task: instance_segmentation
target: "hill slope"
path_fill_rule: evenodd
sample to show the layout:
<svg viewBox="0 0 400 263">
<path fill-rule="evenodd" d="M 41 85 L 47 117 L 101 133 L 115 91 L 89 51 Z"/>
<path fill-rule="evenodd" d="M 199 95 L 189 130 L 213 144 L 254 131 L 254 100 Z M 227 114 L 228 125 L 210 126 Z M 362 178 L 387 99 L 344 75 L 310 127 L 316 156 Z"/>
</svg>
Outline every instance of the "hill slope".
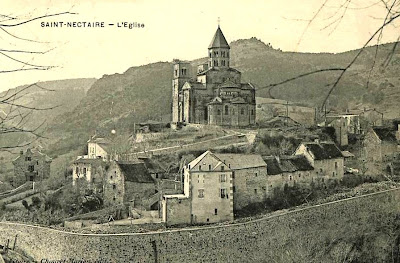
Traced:
<svg viewBox="0 0 400 263">
<path fill-rule="evenodd" d="M 167 120 L 171 110 L 171 93 L 172 63 L 159 62 L 152 64 L 131 68 L 122 74 L 106 75 L 94 83 L 87 95 L 71 113 L 65 114 L 53 122 L 49 133 L 56 137 L 60 134 L 64 135 L 64 140 L 53 147 L 53 149 L 69 148 L 69 144 L 82 145 L 89 135 L 99 127 L 108 131 L 112 128 L 123 130 L 133 131 L 133 123 L 149 119 L 158 119 L 163 118 Z M 254 83 L 258 89 L 257 96 L 262 97 L 268 97 L 268 90 L 261 88 L 267 85 L 285 80 L 303 73 L 324 68 L 344 67 L 357 55 L 357 50 L 338 54 L 322 53 L 317 54 L 285 52 L 275 49 L 254 38 L 231 42 L 232 66 L 242 72 L 242 80 Z M 398 76 L 400 61 L 400 55 L 395 54 L 389 66 L 385 68 L 380 67 L 388 53 L 392 50 L 393 44 L 380 45 L 374 70 L 370 72 L 375 54 L 375 47 L 368 47 L 349 70 L 329 99 L 328 108 L 344 109 L 349 108 L 373 107 L 384 112 L 386 118 L 393 118 L 400 114 L 396 103 L 400 97 L 398 90 L 400 80 Z M 311 75 L 274 88 L 271 93 L 276 98 L 288 100 L 314 107 L 320 106 L 328 91 L 327 85 L 333 83 L 338 75 L 338 72 L 325 72 Z M 205 61 L 206 57 L 192 61 L 192 66 Z M 369 86 L 366 85 L 370 76 Z"/>
</svg>

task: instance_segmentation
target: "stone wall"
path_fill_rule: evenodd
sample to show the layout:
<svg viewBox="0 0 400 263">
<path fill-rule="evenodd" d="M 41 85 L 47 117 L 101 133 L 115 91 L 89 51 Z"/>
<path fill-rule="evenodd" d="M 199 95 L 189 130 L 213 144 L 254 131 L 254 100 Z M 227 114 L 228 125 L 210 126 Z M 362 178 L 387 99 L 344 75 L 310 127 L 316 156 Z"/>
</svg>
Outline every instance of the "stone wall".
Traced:
<svg viewBox="0 0 400 263">
<path fill-rule="evenodd" d="M 138 233 L 109 235 L 69 233 L 51 229 L 6 222 L 0 222 L 0 244 L 4 244 L 7 239 L 18 235 L 17 247 L 22 249 L 39 261 L 44 258 L 51 259 L 59 259 L 70 258 L 92 260 L 101 259 L 105 262 L 284 262 L 345 262 L 346 251 L 352 247 L 351 238 L 370 231 L 374 228 L 374 224 L 384 218 L 400 211 L 400 189 L 392 190 L 291 211 L 279 211 L 266 218 L 257 219 L 250 222 L 227 225 L 219 225 L 161 232 Z M 379 258 L 383 254 L 377 252 L 390 248 L 384 247 L 385 243 L 381 243 L 371 248 L 376 250 L 370 252 L 371 262 L 386 262 Z"/>
</svg>

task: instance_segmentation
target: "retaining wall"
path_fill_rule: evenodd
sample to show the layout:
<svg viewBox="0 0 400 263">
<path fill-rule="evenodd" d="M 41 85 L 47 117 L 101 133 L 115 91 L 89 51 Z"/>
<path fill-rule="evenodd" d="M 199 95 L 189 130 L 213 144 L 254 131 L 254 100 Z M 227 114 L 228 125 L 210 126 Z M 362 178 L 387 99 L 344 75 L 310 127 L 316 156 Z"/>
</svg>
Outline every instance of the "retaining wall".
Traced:
<svg viewBox="0 0 400 263">
<path fill-rule="evenodd" d="M 244 223 L 177 230 L 162 232 L 122 234 L 81 234 L 66 232 L 45 228 L 14 223 L 0 222 L 0 244 L 5 243 L 6 239 L 18 235 L 17 246 L 39 261 L 43 259 L 65 259 L 69 258 L 91 260 L 104 260 L 101 262 L 333 262 L 344 261 L 341 254 L 346 248 L 346 241 L 342 242 L 340 248 L 335 249 L 337 238 L 350 237 L 369 231 L 375 221 L 392 213 L 400 211 L 400 189 L 386 191 L 296 210 Z"/>
</svg>

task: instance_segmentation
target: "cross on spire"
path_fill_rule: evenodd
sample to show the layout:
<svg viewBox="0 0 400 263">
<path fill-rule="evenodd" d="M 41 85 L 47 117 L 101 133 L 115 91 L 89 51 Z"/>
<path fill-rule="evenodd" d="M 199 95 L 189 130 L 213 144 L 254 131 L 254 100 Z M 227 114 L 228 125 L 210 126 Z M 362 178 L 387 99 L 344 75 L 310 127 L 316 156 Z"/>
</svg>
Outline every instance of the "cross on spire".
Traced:
<svg viewBox="0 0 400 263">
<path fill-rule="evenodd" d="M 217 21 L 218 23 L 218 27 L 220 27 L 220 17 L 219 16 Z"/>
</svg>

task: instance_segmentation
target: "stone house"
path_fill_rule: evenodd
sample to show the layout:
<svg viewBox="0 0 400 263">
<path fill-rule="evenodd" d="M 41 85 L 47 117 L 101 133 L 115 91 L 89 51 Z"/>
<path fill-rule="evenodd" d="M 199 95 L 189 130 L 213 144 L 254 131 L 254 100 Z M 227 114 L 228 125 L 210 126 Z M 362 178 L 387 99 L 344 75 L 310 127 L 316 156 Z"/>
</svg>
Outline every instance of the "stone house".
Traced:
<svg viewBox="0 0 400 263">
<path fill-rule="evenodd" d="M 14 166 L 14 177 L 10 183 L 14 186 L 18 186 L 26 182 L 30 181 L 34 182 L 41 181 L 48 178 L 50 175 L 50 168 L 52 159 L 38 150 L 28 148 L 25 153 L 21 151 L 19 156 L 12 162 Z"/>
<path fill-rule="evenodd" d="M 72 163 L 72 184 L 75 185 L 77 184 L 77 181 L 81 179 L 86 180 L 89 185 L 99 189 L 103 189 L 102 188 L 104 174 L 105 162 L 101 159 L 79 158 Z"/>
<path fill-rule="evenodd" d="M 144 162 L 122 162 L 112 161 L 105 174 L 103 187 L 104 205 L 107 206 L 119 205 L 125 203 L 130 202 L 132 206 L 142 206 L 144 202 L 156 194 L 156 186 L 154 180 L 146 167 Z M 159 198 L 158 196 L 155 201 L 158 202 Z M 147 206 L 146 209 L 150 209 Z"/>
<path fill-rule="evenodd" d="M 393 126 L 387 127 L 373 127 L 368 130 L 363 141 L 364 155 L 366 161 L 369 162 L 379 163 L 386 162 L 391 160 L 394 154 L 400 152 L 400 125 L 397 125 L 397 127 Z"/>
<path fill-rule="evenodd" d="M 309 142 L 301 143 L 297 148 L 294 155 L 301 155 L 305 156 L 311 165 L 314 169 L 315 175 L 317 178 L 321 178 L 322 183 L 325 178 L 341 179 L 344 175 L 344 158 L 339 148 L 332 142 L 322 142 L 316 141 L 314 142 Z"/>
<path fill-rule="evenodd" d="M 264 156 L 263 159 L 267 164 L 268 182 L 267 189 L 267 193 L 268 197 L 272 197 L 275 189 L 281 190 L 286 186 L 284 185 L 292 186 L 297 183 L 311 183 L 311 182 L 315 176 L 315 172 L 313 167 L 306 157 L 302 155 L 294 155 L 290 156 Z"/>
<path fill-rule="evenodd" d="M 220 159 L 210 151 L 208 150 L 185 166 L 184 171 L 184 189 L 183 194 L 165 195 L 163 197 L 161 207 L 162 220 L 168 225 L 177 224 L 203 224 L 220 222 L 233 220 L 234 216 L 233 211 L 233 201 L 234 197 L 233 190 L 232 170 Z"/>
<path fill-rule="evenodd" d="M 343 147 L 348 146 L 349 141 L 348 138 L 349 129 L 348 125 L 348 121 L 344 118 L 333 119 L 328 125 L 328 127 L 333 127 L 335 131 L 335 141 L 339 146 Z"/>
<path fill-rule="evenodd" d="M 104 138 L 98 137 L 96 135 L 91 138 L 91 139 L 87 141 L 88 146 L 88 156 L 87 158 L 93 159 L 100 158 L 104 160 L 104 161 L 109 160 L 109 149 L 111 144 L 108 140 Z"/>
<path fill-rule="evenodd" d="M 260 155 L 250 154 L 224 154 L 216 153 L 215 155 L 232 170 L 233 198 L 234 210 L 238 210 L 252 203 L 260 202 L 266 199 L 266 195 L 268 184 L 267 165 Z"/>
<path fill-rule="evenodd" d="M 327 115 L 326 118 L 326 123 L 330 123 L 335 120 L 342 120 L 342 122 L 344 122 L 347 129 L 348 134 L 360 134 L 361 132 L 361 128 L 360 115 L 359 113 L 355 113 L 345 112 L 347 113 L 331 114 Z"/>
<path fill-rule="evenodd" d="M 242 127 L 254 125 L 256 117 L 255 88 L 251 83 L 241 83 L 241 72 L 230 67 L 230 47 L 223 34 L 219 26 L 208 48 L 208 63 L 199 65 L 197 71 L 195 80 L 191 79 L 190 69 L 191 67 L 189 62 L 174 60 L 174 66 L 172 94 L 172 124 L 177 125 L 181 123 L 186 123 L 205 124 L 227 126 L 238 126 Z"/>
</svg>

